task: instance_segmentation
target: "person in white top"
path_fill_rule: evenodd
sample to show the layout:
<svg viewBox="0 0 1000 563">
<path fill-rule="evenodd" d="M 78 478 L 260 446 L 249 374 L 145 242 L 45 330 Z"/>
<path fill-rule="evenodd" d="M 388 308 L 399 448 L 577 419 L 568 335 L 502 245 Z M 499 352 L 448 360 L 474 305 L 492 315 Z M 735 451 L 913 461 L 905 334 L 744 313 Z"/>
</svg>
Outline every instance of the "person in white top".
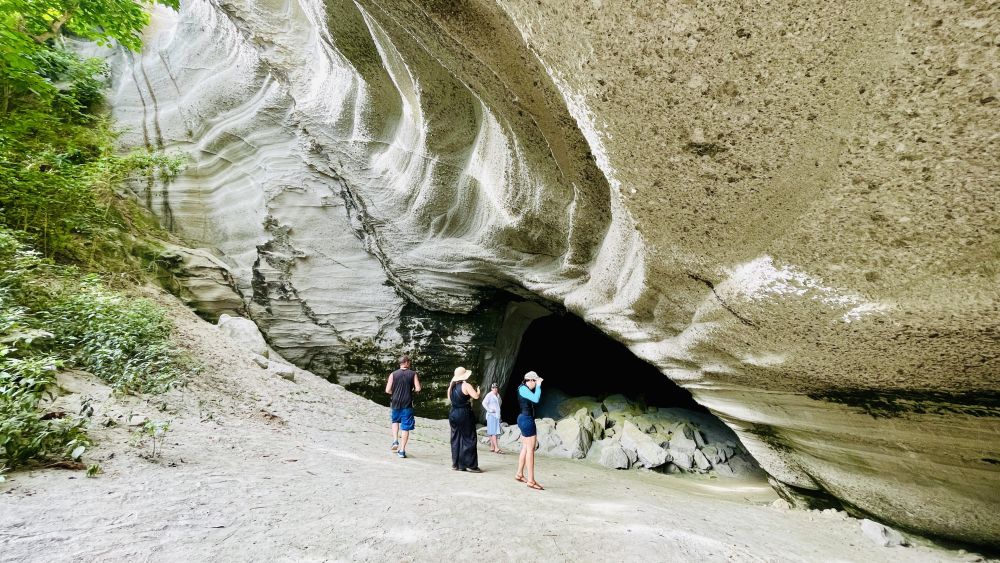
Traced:
<svg viewBox="0 0 1000 563">
<path fill-rule="evenodd" d="M 491 452 L 498 454 L 504 453 L 500 448 L 498 444 L 498 437 L 502 432 L 500 424 L 500 417 L 502 400 L 499 395 L 499 389 L 498 384 L 494 382 L 491 385 L 490 393 L 488 393 L 482 403 L 484 409 L 486 413 L 487 429 L 487 434 L 490 440 Z"/>
</svg>

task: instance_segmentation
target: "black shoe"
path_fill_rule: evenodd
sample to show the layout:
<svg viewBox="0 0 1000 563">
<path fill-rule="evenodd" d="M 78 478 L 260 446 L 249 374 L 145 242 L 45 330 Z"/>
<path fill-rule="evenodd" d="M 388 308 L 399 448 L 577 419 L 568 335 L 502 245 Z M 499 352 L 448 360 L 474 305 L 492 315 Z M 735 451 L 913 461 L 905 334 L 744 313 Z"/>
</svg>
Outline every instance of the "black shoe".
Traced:
<svg viewBox="0 0 1000 563">
<path fill-rule="evenodd" d="M 483 472 L 480 468 L 476 467 L 475 468 L 471 468 L 467 469 L 468 472 L 477 473 L 481 473 Z"/>
</svg>

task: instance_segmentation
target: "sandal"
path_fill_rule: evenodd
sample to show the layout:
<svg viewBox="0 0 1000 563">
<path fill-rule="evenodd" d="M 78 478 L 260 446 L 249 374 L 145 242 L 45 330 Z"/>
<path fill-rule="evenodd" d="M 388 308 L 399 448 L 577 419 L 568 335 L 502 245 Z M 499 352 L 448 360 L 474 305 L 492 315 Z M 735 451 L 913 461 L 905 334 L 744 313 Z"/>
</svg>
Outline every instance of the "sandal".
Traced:
<svg viewBox="0 0 1000 563">
<path fill-rule="evenodd" d="M 537 490 L 544 490 L 544 488 L 538 483 L 534 481 L 530 482 L 528 482 L 527 485 L 528 487 Z"/>
<path fill-rule="evenodd" d="M 503 454 L 506 453 L 501 450 L 499 449 L 494 451 L 495 454 Z"/>
<path fill-rule="evenodd" d="M 517 481 L 524 483 L 527 483 L 523 475 L 515 475 L 514 479 Z"/>
</svg>

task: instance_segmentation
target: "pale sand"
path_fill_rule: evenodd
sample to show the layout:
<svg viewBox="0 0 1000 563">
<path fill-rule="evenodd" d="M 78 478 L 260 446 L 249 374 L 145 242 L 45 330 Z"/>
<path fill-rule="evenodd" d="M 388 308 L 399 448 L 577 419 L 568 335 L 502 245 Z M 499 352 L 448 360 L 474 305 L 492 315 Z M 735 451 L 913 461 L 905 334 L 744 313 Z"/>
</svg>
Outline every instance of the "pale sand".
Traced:
<svg viewBox="0 0 1000 563">
<path fill-rule="evenodd" d="M 480 447 L 481 475 L 451 471 L 446 422 L 420 419 L 405 461 L 389 452 L 388 410 L 300 369 L 292 383 L 254 365 L 245 351 L 167 296 L 155 296 L 175 310 L 180 342 L 206 365 L 187 387 L 155 398 L 109 398 L 107 388 L 88 375 L 64 377 L 69 394 L 58 400 L 69 408 L 87 395 L 103 400 L 94 419 L 97 424 L 109 416 L 121 424 L 112 427 L 94 426 L 93 437 L 100 443 L 85 454 L 88 463 L 99 462 L 106 473 L 90 480 L 81 471 L 41 470 L 13 473 L 0 488 L 0 561 L 222 561 L 432 560 L 569 561 L 967 561 L 975 557 L 933 547 L 880 548 L 861 534 L 858 521 L 844 515 L 770 508 L 775 496 L 766 484 L 721 479 L 687 478 L 632 471 L 612 471 L 580 461 L 538 458 L 538 479 L 548 490 L 536 492 L 513 480 L 517 454 L 498 456 Z M 172 423 L 160 461 L 143 459 L 150 446 L 132 445 L 126 419 L 132 412 Z"/>
</svg>

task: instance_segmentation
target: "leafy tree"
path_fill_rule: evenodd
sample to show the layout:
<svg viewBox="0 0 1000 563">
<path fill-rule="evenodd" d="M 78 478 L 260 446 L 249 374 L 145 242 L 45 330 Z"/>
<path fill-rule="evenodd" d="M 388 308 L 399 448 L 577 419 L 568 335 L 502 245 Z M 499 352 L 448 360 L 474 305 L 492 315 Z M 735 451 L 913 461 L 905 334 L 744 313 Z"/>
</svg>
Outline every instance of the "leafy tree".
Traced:
<svg viewBox="0 0 1000 563">
<path fill-rule="evenodd" d="M 173 173 L 181 162 L 151 153 L 117 154 L 114 145 L 115 136 L 107 116 L 97 112 L 108 69 L 100 59 L 84 59 L 60 46 L 60 34 L 64 33 L 106 44 L 113 41 L 133 51 L 141 47 L 140 31 L 148 22 L 147 4 L 129 0 L 0 0 L 0 224 L 24 233 L 25 241 L 52 258 L 80 262 L 93 262 L 95 255 L 112 252 L 130 238 L 123 235 L 122 205 L 127 204 L 113 191 L 134 173 Z M 176 7 L 178 0 L 159 0 L 163 4 Z"/>
<path fill-rule="evenodd" d="M 147 5 L 133 0 L 0 0 L 0 115 L 7 113 L 16 99 L 30 94 L 36 96 L 41 103 L 52 99 L 59 92 L 49 72 L 53 67 L 48 57 L 61 33 L 68 33 L 80 38 L 107 45 L 114 41 L 130 50 L 136 51 L 141 48 L 141 31 L 149 21 Z M 159 3 L 177 9 L 179 0 L 159 0 Z"/>
<path fill-rule="evenodd" d="M 0 13 L 10 16 L 7 25 L 40 45 L 58 37 L 62 31 L 106 46 L 113 39 L 126 48 L 135 51 L 141 48 L 140 32 L 149 22 L 145 4 L 130 0 L 1 0 Z M 179 0 L 158 0 L 161 4 L 177 9 Z"/>
<path fill-rule="evenodd" d="M 121 392 L 159 392 L 169 387 L 183 370 L 178 352 L 169 342 L 170 324 L 164 312 L 152 303 L 127 297 L 81 272 L 130 270 L 132 245 L 145 234 L 132 226 L 141 217 L 118 192 L 121 185 L 136 174 L 173 174 L 182 162 L 149 151 L 119 155 L 109 117 L 99 109 L 108 69 L 101 60 L 83 58 L 61 46 L 63 33 L 107 45 L 114 42 L 131 51 L 141 48 L 141 31 L 148 21 L 147 4 L 131 0 L 0 0 L 0 481 L 6 468 L 53 458 L 79 459 L 86 448 L 86 411 L 77 415 L 45 411 L 56 387 L 56 370 L 73 364 L 91 371 Z M 176 9 L 177 0 L 158 0 Z"/>
</svg>

